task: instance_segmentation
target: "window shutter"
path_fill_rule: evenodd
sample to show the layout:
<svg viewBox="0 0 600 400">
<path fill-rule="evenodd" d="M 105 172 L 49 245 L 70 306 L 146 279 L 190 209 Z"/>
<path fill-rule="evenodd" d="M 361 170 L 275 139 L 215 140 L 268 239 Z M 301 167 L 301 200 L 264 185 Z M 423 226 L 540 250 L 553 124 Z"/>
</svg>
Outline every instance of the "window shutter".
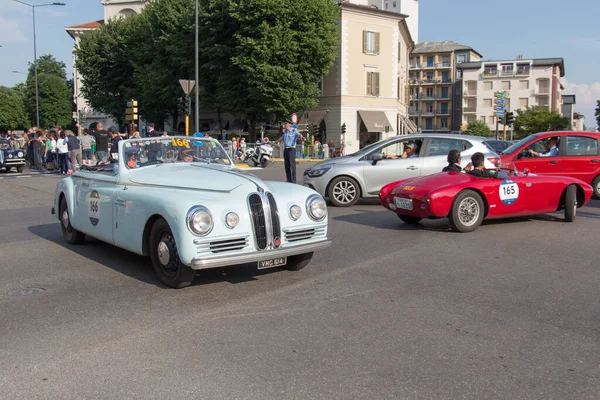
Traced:
<svg viewBox="0 0 600 400">
<path fill-rule="evenodd" d="M 375 54 L 379 54 L 380 52 L 380 34 L 379 32 L 375 32 Z"/>
<path fill-rule="evenodd" d="M 367 53 L 367 33 L 368 33 L 365 29 L 363 32 L 363 53 Z"/>
<path fill-rule="evenodd" d="M 374 80 L 374 84 L 373 82 L 374 90 L 374 94 L 375 96 L 379 96 L 379 74 L 380 73 L 376 72 L 374 74 L 373 72 Z"/>
<path fill-rule="evenodd" d="M 366 91 L 367 95 L 372 95 L 372 72 L 367 72 L 367 84 Z"/>
<path fill-rule="evenodd" d="M 398 62 L 401 62 L 402 58 L 401 55 L 402 45 L 401 47 L 401 42 L 398 42 Z"/>
</svg>

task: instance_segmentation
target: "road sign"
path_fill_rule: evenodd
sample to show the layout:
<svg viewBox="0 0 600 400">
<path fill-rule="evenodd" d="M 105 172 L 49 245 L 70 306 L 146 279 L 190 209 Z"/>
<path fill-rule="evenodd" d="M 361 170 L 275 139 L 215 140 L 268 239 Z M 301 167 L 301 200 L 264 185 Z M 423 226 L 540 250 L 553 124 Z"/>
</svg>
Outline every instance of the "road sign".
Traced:
<svg viewBox="0 0 600 400">
<path fill-rule="evenodd" d="M 136 107 L 138 106 L 138 102 L 134 100 L 130 101 L 127 102 L 127 107 Z"/>
<path fill-rule="evenodd" d="M 299 127 L 297 126 L 299 125 L 296 124 L 292 125 L 293 130 L 294 129 L 297 129 Z"/>
<path fill-rule="evenodd" d="M 298 117 L 296 113 L 294 113 L 291 115 L 291 119 L 293 124 L 297 124 L 298 120 Z"/>
<path fill-rule="evenodd" d="M 504 99 L 499 99 L 497 102 L 497 104 L 502 105 L 506 102 L 505 101 Z"/>
<path fill-rule="evenodd" d="M 504 111 L 504 107 L 502 105 L 498 105 L 497 110 L 497 111 L 501 112 Z"/>
<path fill-rule="evenodd" d="M 502 111 L 498 111 L 500 112 L 497 112 L 496 116 L 499 117 L 504 117 L 504 112 Z"/>
<path fill-rule="evenodd" d="M 181 86 L 186 96 L 190 94 L 195 85 L 195 80 L 179 80 Z"/>
</svg>

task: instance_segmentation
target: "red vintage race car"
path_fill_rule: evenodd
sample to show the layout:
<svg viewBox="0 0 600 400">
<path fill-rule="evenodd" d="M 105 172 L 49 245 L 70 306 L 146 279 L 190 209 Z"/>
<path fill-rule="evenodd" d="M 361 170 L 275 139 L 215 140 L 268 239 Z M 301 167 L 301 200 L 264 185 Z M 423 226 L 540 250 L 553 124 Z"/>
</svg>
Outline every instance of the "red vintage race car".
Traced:
<svg viewBox="0 0 600 400">
<path fill-rule="evenodd" d="M 549 213 L 564 209 L 565 219 L 569 223 L 575 220 L 577 208 L 586 205 L 594 192 L 589 184 L 574 178 L 536 175 L 528 173 L 502 169 L 496 173 L 494 177 L 479 177 L 463 172 L 443 172 L 422 177 L 408 179 L 390 183 L 382 188 L 379 195 L 382 205 L 395 213 L 405 223 L 417 223 L 422 219 L 448 218 L 453 229 L 460 232 L 469 232 L 474 230 L 482 223 L 483 219 L 496 219 Z"/>
</svg>

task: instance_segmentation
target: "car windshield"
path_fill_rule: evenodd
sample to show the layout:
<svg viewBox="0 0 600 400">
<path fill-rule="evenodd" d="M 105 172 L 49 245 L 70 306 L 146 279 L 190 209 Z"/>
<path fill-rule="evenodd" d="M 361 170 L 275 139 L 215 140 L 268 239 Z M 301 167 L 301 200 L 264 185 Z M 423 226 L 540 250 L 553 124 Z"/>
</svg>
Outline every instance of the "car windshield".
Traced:
<svg viewBox="0 0 600 400">
<path fill-rule="evenodd" d="M 510 154 L 522 147 L 522 146 L 531 142 L 537 139 L 537 135 L 531 135 L 513 144 L 503 151 L 502 154 Z"/>
<path fill-rule="evenodd" d="M 7 140 L 3 138 L 1 139 L 0 140 L 0 148 L 9 148 L 10 146 L 10 142 Z"/>
<path fill-rule="evenodd" d="M 125 165 L 130 169 L 165 163 L 204 163 L 211 164 L 232 165 L 232 162 L 227 153 L 218 141 L 214 139 L 181 136 L 171 137 L 166 136 L 164 137 L 148 138 L 128 140 L 124 141 L 121 152 Z"/>
</svg>

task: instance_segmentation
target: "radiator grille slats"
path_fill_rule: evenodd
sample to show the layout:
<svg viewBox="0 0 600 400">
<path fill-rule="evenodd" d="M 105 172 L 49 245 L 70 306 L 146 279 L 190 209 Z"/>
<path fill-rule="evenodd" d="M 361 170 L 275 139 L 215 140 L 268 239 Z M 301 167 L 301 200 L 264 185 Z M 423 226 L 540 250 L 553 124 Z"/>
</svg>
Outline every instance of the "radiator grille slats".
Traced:
<svg viewBox="0 0 600 400">
<path fill-rule="evenodd" d="M 267 237 L 266 220 L 263 207 L 263 203 L 261 197 L 257 194 L 251 194 L 249 197 L 249 204 L 252 220 L 256 243 L 258 249 L 263 250 L 267 248 Z"/>
<path fill-rule="evenodd" d="M 281 237 L 281 230 L 278 210 L 276 202 L 274 197 L 271 192 L 267 194 L 271 212 L 272 230 L 272 238 L 277 239 Z M 276 245 L 275 243 L 275 247 L 279 247 Z"/>
</svg>

